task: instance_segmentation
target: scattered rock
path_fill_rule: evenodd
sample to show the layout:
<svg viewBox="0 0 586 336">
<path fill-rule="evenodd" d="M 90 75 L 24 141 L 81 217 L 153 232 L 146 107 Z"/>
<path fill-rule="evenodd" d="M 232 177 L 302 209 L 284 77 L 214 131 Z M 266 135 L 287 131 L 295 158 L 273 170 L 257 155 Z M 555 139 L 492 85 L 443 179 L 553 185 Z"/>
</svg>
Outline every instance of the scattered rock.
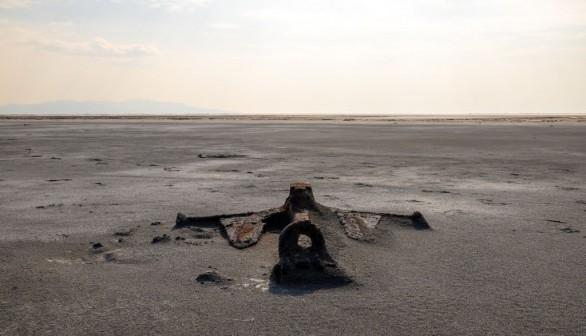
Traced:
<svg viewBox="0 0 586 336">
<path fill-rule="evenodd" d="M 158 243 L 162 243 L 170 241 L 170 237 L 166 234 L 163 234 L 163 236 L 157 236 L 152 239 L 152 244 Z"/>
<path fill-rule="evenodd" d="M 99 253 L 103 252 L 103 250 L 104 246 L 101 243 L 97 242 L 95 243 L 91 243 L 91 252 L 95 253 Z"/>
<path fill-rule="evenodd" d="M 150 226 L 151 225 L 152 226 L 156 226 L 161 224 L 161 222 L 159 221 L 154 221 L 156 222 L 151 222 Z"/>
</svg>

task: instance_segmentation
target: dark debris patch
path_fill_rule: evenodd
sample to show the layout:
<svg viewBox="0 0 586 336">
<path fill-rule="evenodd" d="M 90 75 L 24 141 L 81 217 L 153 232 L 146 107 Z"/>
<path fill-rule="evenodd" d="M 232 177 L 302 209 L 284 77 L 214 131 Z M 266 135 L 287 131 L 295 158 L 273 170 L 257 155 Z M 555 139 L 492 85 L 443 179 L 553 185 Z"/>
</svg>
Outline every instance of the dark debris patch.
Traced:
<svg viewBox="0 0 586 336">
<path fill-rule="evenodd" d="M 556 223 L 565 224 L 566 222 L 559 220 L 550 219 L 546 219 L 547 222 Z"/>
<path fill-rule="evenodd" d="M 160 243 L 164 243 L 169 241 L 172 239 L 166 234 L 161 235 L 163 236 L 157 236 L 152 239 L 152 244 Z"/>
<path fill-rule="evenodd" d="M 555 186 L 558 188 L 562 190 L 569 191 L 575 191 L 581 189 L 576 187 L 559 186 Z"/>
<path fill-rule="evenodd" d="M 373 187 L 373 185 L 365 183 L 359 182 L 353 184 L 360 187 Z"/>
<path fill-rule="evenodd" d="M 242 158 L 246 157 L 245 155 L 235 154 L 210 154 L 200 153 L 199 155 L 198 153 L 198 158 L 217 159 L 223 159 L 238 158 Z"/>
<path fill-rule="evenodd" d="M 486 205 L 498 205 L 508 205 L 508 203 L 504 202 L 497 202 L 492 199 L 478 199 L 480 202 Z"/>
<path fill-rule="evenodd" d="M 200 284 L 205 284 L 222 285 L 226 285 L 233 281 L 234 280 L 228 277 L 227 277 L 220 274 L 215 271 L 208 271 L 198 275 L 196 279 Z"/>
<path fill-rule="evenodd" d="M 449 194 L 452 192 L 445 190 L 431 190 L 426 189 L 422 190 L 422 192 L 427 193 L 438 193 L 445 194 Z"/>
<path fill-rule="evenodd" d="M 37 206 L 34 208 L 41 209 L 56 207 L 62 207 L 63 205 L 63 203 L 58 203 L 60 204 L 53 204 Z"/>
</svg>

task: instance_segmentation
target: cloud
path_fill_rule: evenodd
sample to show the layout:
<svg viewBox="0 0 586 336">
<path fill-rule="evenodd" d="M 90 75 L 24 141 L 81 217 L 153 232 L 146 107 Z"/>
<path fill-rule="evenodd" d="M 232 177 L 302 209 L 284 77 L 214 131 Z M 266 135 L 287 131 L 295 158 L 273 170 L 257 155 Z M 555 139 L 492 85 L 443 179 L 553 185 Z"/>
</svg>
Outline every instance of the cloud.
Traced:
<svg viewBox="0 0 586 336">
<path fill-rule="evenodd" d="M 240 28 L 240 26 L 236 24 L 225 22 L 217 22 L 209 24 L 209 27 L 213 29 L 224 30 L 235 30 Z"/>
<path fill-rule="evenodd" d="M 107 2 L 118 4 L 118 3 L 131 2 L 146 4 L 154 8 L 160 8 L 172 11 L 176 11 L 189 10 L 206 5 L 216 0 L 104 0 Z M 14 8 L 25 7 L 36 4 L 40 4 L 41 0 L 0 0 L 0 8 Z M 105 1 L 103 0 L 96 0 L 99 1 Z"/>
<path fill-rule="evenodd" d="M 0 0 L 0 8 L 15 8 L 28 6 L 40 2 L 37 0 Z"/>
<path fill-rule="evenodd" d="M 152 7 L 157 8 L 163 8 L 172 11 L 188 10 L 193 8 L 198 7 L 204 6 L 214 1 L 215 0 L 142 0 L 149 3 Z"/>
<path fill-rule="evenodd" d="M 68 41 L 61 39 L 46 36 L 36 31 L 24 28 L 14 27 L 5 30 L 4 36 L 8 37 L 14 44 L 29 45 L 39 49 L 68 54 L 93 57 L 109 57 L 128 58 L 156 56 L 162 53 L 157 46 L 149 44 L 114 44 L 101 37 L 97 37 L 91 40 L 76 42 Z"/>
</svg>

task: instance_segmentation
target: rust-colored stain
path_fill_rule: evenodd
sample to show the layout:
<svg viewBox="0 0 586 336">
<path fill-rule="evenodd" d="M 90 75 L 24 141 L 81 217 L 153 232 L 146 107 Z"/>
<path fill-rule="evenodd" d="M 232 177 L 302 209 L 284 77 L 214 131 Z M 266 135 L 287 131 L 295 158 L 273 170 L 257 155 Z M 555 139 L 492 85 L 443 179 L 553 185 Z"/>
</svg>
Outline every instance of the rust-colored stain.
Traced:
<svg viewBox="0 0 586 336">
<path fill-rule="evenodd" d="M 256 224 L 247 223 L 240 227 L 240 228 L 238 231 L 237 238 L 238 240 L 242 240 L 248 236 L 250 236 L 256 227 Z"/>
</svg>

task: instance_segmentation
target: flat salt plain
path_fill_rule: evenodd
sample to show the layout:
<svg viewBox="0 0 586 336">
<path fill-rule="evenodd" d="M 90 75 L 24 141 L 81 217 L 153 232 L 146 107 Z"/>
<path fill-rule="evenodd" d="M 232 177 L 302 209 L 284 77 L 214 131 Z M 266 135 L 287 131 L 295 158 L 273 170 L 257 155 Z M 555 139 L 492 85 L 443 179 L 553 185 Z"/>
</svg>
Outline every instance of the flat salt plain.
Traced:
<svg viewBox="0 0 586 336">
<path fill-rule="evenodd" d="M 586 335 L 586 122 L 547 122 L 417 121 L 327 120 L 239 120 L 0 120 L 0 334 L 5 335 L 526 335 Z M 277 234 L 266 234 L 256 246 L 243 250 L 234 249 L 219 234 L 207 239 L 173 240 L 183 234 L 172 229 L 177 211 L 199 216 L 256 211 L 281 205 L 287 196 L 289 182 L 310 181 L 318 203 L 338 208 L 405 214 L 420 210 L 434 230 L 424 231 L 389 229 L 373 243 L 348 242 L 346 254 L 354 256 L 343 266 L 356 282 L 349 286 L 326 289 L 282 289 L 269 284 L 270 269 L 278 261 Z M 211 269 L 233 280 L 224 285 L 200 284 L 195 277 Z M 151 244 L 152 238 L 165 233 L 173 238 L 169 243 Z M 90 247 L 99 241 L 105 252 L 97 253 Z"/>
</svg>

